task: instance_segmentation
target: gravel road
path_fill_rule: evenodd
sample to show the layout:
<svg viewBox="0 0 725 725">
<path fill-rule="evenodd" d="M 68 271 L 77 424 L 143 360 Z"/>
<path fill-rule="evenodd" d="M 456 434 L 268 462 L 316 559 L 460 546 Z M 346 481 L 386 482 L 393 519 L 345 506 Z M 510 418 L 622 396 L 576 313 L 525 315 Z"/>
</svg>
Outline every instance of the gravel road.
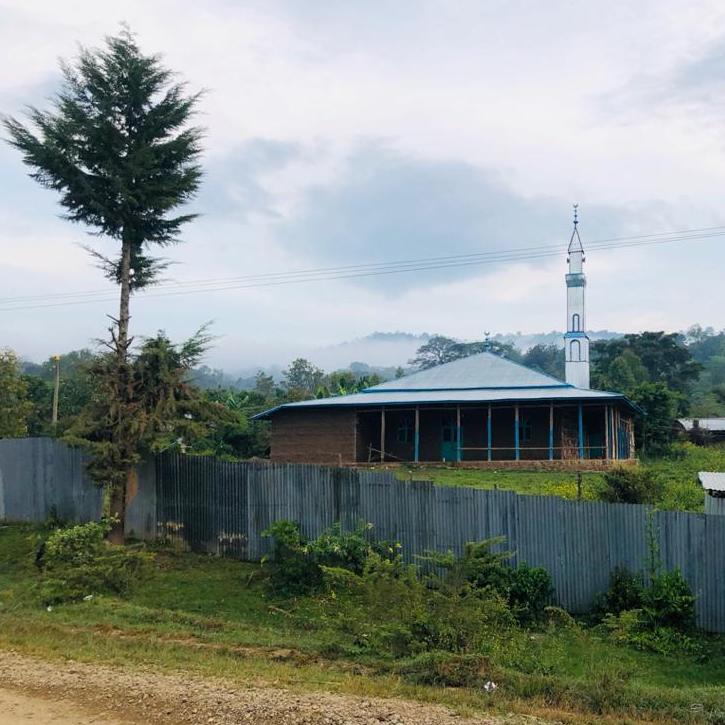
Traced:
<svg viewBox="0 0 725 725">
<path fill-rule="evenodd" d="M 303 693 L 272 687 L 233 686 L 226 682 L 174 674 L 165 674 L 138 668 L 134 670 L 73 662 L 49 663 L 11 651 L 2 651 L 0 655 L 0 724 L 33 722 L 38 725 L 128 725 L 132 723 L 145 723 L 149 725 L 186 724 L 228 725 L 239 723 L 262 725 L 493 725 L 542 722 L 531 718 L 464 718 L 441 706 L 394 699 L 368 698 L 318 692 Z"/>
</svg>

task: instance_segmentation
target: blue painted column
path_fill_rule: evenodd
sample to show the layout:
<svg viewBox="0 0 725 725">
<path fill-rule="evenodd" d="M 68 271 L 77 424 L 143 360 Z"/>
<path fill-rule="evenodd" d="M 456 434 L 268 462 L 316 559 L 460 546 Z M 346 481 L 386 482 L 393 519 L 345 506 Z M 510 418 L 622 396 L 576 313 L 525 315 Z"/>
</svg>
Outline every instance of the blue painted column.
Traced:
<svg viewBox="0 0 725 725">
<path fill-rule="evenodd" d="M 386 423 L 385 410 L 383 407 L 381 410 L 381 426 L 380 449 L 380 461 L 384 463 L 385 453 L 386 429 Z"/>
<path fill-rule="evenodd" d="M 515 431 L 514 429 L 515 437 L 514 436 L 515 444 L 515 460 L 518 461 L 520 460 L 520 442 L 519 419 L 519 407 L 517 403 L 515 406 Z"/>
<path fill-rule="evenodd" d="M 415 411 L 415 420 L 414 443 L 414 462 L 417 463 L 419 462 L 420 445 L 420 414 L 419 407 L 416 406 Z"/>
<path fill-rule="evenodd" d="M 492 461 L 492 408 L 491 404 L 488 405 L 487 422 L 487 455 L 488 461 Z"/>
<path fill-rule="evenodd" d="M 457 460 L 459 463 L 462 459 L 462 453 L 461 449 L 462 445 L 461 422 L 461 416 L 460 405 L 458 405 L 457 408 L 456 434 L 457 438 Z"/>
<path fill-rule="evenodd" d="M 579 403 L 578 408 L 578 438 L 579 458 L 580 460 L 584 459 L 584 438 L 583 415 L 583 407 L 581 403 Z"/>
<path fill-rule="evenodd" d="M 553 402 L 550 403 L 549 418 L 548 445 L 549 451 L 549 460 L 552 461 L 554 460 L 554 407 Z"/>
</svg>

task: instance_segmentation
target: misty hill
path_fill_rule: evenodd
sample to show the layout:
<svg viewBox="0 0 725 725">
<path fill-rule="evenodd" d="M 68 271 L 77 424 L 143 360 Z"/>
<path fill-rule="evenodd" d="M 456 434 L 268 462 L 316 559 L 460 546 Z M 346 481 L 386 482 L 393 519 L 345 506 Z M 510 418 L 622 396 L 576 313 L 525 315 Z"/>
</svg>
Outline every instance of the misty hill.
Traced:
<svg viewBox="0 0 725 725">
<path fill-rule="evenodd" d="M 327 372 L 338 370 L 349 370 L 360 375 L 375 373 L 387 379 L 394 377 L 398 367 L 408 369 L 408 361 L 414 357 L 417 350 L 432 337 L 433 333 L 384 332 L 376 331 L 364 337 L 300 353 L 299 357 L 304 357 Z M 197 370 L 196 383 L 203 387 L 230 387 L 246 390 L 254 387 L 254 380 L 259 369 L 280 381 L 284 369 L 290 361 L 271 366 L 247 367 L 233 374 L 205 366 Z M 538 344 L 563 346 L 563 331 L 551 331 L 539 333 L 499 333 L 491 335 L 491 339 L 498 342 L 512 344 L 523 352 Z M 592 341 L 619 337 L 623 334 L 606 330 L 589 332 Z"/>
</svg>

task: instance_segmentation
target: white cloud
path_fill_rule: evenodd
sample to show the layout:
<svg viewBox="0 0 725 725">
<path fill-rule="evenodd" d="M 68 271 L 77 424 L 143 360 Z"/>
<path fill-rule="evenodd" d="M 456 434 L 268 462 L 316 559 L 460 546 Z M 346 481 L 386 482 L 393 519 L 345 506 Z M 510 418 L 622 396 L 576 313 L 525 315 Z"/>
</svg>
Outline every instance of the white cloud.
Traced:
<svg viewBox="0 0 725 725">
<path fill-rule="evenodd" d="M 174 278 L 188 279 L 277 272 L 345 262 L 348 246 L 362 262 L 428 255 L 433 243 L 425 212 L 440 209 L 440 228 L 451 231 L 442 253 L 491 245 L 494 216 L 497 243 L 514 247 L 532 239 L 567 241 L 569 202 L 581 201 L 585 239 L 725 223 L 720 196 L 725 180 L 722 134 L 705 86 L 717 63 L 725 34 L 725 15 L 719 2 L 544 3 L 409 1 L 364 3 L 159 0 L 153 3 L 130 0 L 121 7 L 83 0 L 65 2 L 0 0 L 0 41 L 10 62 L 0 72 L 0 111 L 18 113 L 26 102 L 40 103 L 58 84 L 57 57 L 73 56 L 78 42 L 93 46 L 127 20 L 146 49 L 157 52 L 195 88 L 207 87 L 201 121 L 208 129 L 207 186 L 197 206 L 205 213 L 186 232 L 187 244 L 168 250 Z M 354 281 L 138 300 L 133 322 L 140 334 L 162 327 L 179 337 L 212 317 L 222 338 L 212 358 L 229 366 L 242 359 L 248 364 L 366 334 L 374 329 L 433 331 L 474 338 L 484 329 L 532 331 L 557 327 L 563 314 L 563 260 L 489 270 L 465 279 L 450 273 L 390 279 L 377 288 Z M 725 261 L 722 245 L 716 241 L 697 246 L 589 255 L 591 326 L 630 330 L 646 327 L 678 328 L 696 321 L 725 327 L 718 271 Z M 81 231 L 58 219 L 54 196 L 27 179 L 14 151 L 3 149 L 0 160 L 0 296 L 96 289 L 105 285 L 74 242 L 87 240 Z M 2 341 L 33 357 L 80 345 L 104 332 L 107 304 L 0 313 Z M 378 198 L 355 177 L 363 170 L 360 150 L 377 146 L 404 163 L 405 173 Z M 455 177 L 465 189 L 464 168 L 472 171 L 468 191 L 444 201 Z M 489 211 L 503 193 L 512 209 L 509 217 Z M 267 143 L 267 156 L 249 156 Z"/>
</svg>

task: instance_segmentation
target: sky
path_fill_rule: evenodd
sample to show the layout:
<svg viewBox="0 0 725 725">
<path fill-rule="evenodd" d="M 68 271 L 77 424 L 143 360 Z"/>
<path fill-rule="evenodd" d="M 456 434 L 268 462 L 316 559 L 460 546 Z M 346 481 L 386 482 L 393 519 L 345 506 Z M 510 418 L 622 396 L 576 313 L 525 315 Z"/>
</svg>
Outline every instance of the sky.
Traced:
<svg viewBox="0 0 725 725">
<path fill-rule="evenodd" d="M 47 109 L 62 80 L 57 61 L 76 57 L 79 45 L 95 48 L 127 22 L 145 53 L 159 53 L 191 90 L 204 90 L 197 122 L 205 128 L 204 185 L 189 209 L 201 215 L 182 232 L 183 242 L 162 252 L 171 262 L 163 290 L 177 283 L 559 244 L 564 250 L 571 231 L 571 204 L 578 202 L 583 246 L 603 239 L 725 225 L 725 7 L 721 2 L 649 1 L 397 0 L 127 1 L 121 4 L 82 0 L 0 0 L 0 44 L 7 60 L 0 69 L 0 113 L 21 117 L 28 103 Z M 392 275 L 170 295 L 139 294 L 132 302 L 132 330 L 139 337 L 162 329 L 179 341 L 209 321 L 217 338 L 206 362 L 232 371 L 275 364 L 378 331 L 428 332 L 479 340 L 484 332 L 547 331 L 564 327 L 566 257 L 562 256 Z M 31 360 L 90 345 L 105 334 L 116 294 L 81 245 L 112 253 L 114 244 L 62 219 L 56 195 L 33 182 L 15 150 L 0 142 L 0 298 L 35 297 L 30 309 L 0 309 L 0 344 Z M 718 238 L 589 253 L 586 260 L 588 327 L 626 332 L 649 329 L 680 330 L 694 323 L 725 328 L 725 242 Z M 52 295 L 108 289 L 109 296 L 86 304 L 56 305 Z"/>
</svg>

